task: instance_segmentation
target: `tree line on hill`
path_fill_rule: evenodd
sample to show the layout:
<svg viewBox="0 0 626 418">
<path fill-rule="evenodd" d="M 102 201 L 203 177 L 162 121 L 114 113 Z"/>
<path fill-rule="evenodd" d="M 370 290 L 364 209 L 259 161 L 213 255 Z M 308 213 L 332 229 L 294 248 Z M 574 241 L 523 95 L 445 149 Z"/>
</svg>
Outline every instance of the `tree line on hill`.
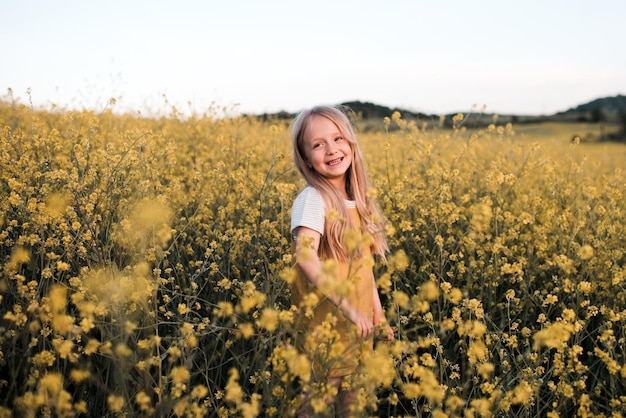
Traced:
<svg viewBox="0 0 626 418">
<path fill-rule="evenodd" d="M 564 111 L 549 115 L 498 115 L 498 123 L 505 123 L 511 122 L 515 124 L 553 122 L 582 122 L 620 124 L 619 132 L 608 134 L 604 140 L 621 141 L 626 142 L 626 96 L 622 95 L 599 98 Z M 440 121 L 440 115 L 430 114 L 397 108 L 393 108 L 369 102 L 357 101 L 349 101 L 339 104 L 358 121 L 363 130 L 382 129 L 383 119 L 390 116 L 396 111 L 400 112 L 404 120 L 420 122 L 435 122 L 447 127 L 451 126 L 453 114 L 444 115 L 444 120 Z M 494 113 L 472 112 L 469 116 L 472 127 L 484 127 L 493 122 Z M 296 115 L 285 111 L 274 113 L 265 113 L 254 116 L 264 119 L 275 119 L 284 120 L 291 119 Z"/>
</svg>

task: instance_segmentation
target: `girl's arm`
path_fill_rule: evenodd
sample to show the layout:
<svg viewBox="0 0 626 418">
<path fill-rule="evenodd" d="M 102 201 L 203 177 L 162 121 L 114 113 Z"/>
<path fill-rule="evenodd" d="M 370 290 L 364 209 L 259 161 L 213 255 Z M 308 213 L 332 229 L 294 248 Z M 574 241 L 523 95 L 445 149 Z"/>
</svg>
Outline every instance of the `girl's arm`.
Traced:
<svg viewBox="0 0 626 418">
<path fill-rule="evenodd" d="M 310 282 L 321 291 L 321 285 L 322 263 L 318 255 L 318 251 L 321 237 L 320 233 L 312 229 L 305 227 L 299 227 L 296 233 L 297 237 L 296 246 L 296 262 Z M 375 330 L 374 323 L 368 318 L 349 303 L 347 299 L 334 294 L 324 294 L 331 302 L 338 307 L 346 317 L 358 327 L 358 337 L 361 338 L 372 336 Z"/>
<path fill-rule="evenodd" d="M 381 325 L 384 327 L 383 332 L 384 338 L 389 342 L 394 341 L 394 335 L 393 331 L 386 318 L 383 311 L 382 306 L 376 284 L 375 279 L 373 279 L 374 281 L 372 288 L 373 288 L 373 296 L 374 308 L 373 323 L 376 327 Z"/>
</svg>

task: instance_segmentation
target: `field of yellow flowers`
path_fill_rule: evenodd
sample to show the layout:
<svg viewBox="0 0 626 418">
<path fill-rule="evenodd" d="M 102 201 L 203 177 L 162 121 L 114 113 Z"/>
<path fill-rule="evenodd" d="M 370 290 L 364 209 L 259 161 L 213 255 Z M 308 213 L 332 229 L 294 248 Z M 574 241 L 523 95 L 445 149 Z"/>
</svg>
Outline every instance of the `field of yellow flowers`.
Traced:
<svg viewBox="0 0 626 418">
<path fill-rule="evenodd" d="M 308 306 L 292 307 L 289 302 L 291 251 L 289 227 L 291 202 L 303 184 L 292 164 L 288 124 L 280 121 L 261 121 L 251 117 L 224 117 L 219 107 L 186 118 L 173 110 L 160 118 L 66 110 L 40 111 L 5 99 L 0 107 L 0 416 L 72 416 L 290 417 L 302 401 L 302 390 L 310 391 L 319 417 L 333 413 L 322 399 L 330 389 L 312 375 L 309 359 L 292 346 L 294 315 Z M 383 302 L 397 338 L 393 344 L 379 344 L 375 354 L 362 365 L 369 378 L 355 376 L 358 416 L 430 416 L 437 417 L 550 416 L 616 417 L 626 415 L 626 215 L 624 145 L 541 140 L 515 134 L 512 125 L 466 129 L 462 115 L 455 116 L 453 129 L 439 128 L 439 121 L 416 126 L 395 113 L 381 122 L 380 132 L 361 132 L 360 139 L 376 194 L 388 220 L 387 232 L 392 250 L 388 265 L 375 265 Z M 321 351 L 329 365 L 337 355 L 330 346 Z"/>
</svg>

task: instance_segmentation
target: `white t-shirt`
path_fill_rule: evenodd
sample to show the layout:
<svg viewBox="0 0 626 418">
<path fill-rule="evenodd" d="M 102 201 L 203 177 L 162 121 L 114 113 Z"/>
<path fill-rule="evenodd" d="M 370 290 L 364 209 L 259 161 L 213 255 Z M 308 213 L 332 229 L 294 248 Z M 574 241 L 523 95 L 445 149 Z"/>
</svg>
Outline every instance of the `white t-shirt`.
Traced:
<svg viewBox="0 0 626 418">
<path fill-rule="evenodd" d="M 294 241 L 296 238 L 295 230 L 299 227 L 306 227 L 318 232 L 323 235 L 324 231 L 325 217 L 325 206 L 323 198 L 317 189 L 310 186 L 306 186 L 295 199 L 291 211 L 291 230 Z M 353 208 L 357 206 L 354 201 L 344 200 L 348 208 Z"/>
</svg>

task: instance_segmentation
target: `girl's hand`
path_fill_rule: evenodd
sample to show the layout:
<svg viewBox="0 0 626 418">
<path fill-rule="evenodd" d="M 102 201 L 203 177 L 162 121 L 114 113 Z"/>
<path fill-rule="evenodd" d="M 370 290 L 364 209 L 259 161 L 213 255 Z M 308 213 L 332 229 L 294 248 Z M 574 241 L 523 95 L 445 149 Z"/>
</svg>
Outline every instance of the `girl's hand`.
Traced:
<svg viewBox="0 0 626 418">
<path fill-rule="evenodd" d="M 375 320 L 377 328 L 378 326 L 378 331 L 377 336 L 382 339 L 389 343 L 393 342 L 395 338 L 393 330 L 384 316 L 383 316 L 381 320 Z"/>
<path fill-rule="evenodd" d="M 395 338 L 393 330 L 390 325 L 386 322 L 385 323 L 380 325 L 381 327 L 379 330 L 380 336 L 388 343 L 389 343 L 393 342 Z"/>
<path fill-rule="evenodd" d="M 375 331 L 375 327 L 372 321 L 368 317 L 364 315 L 360 312 L 352 307 L 345 310 L 344 313 L 348 319 L 356 325 L 357 329 L 357 337 L 360 339 L 368 338 L 373 336 Z"/>
</svg>

